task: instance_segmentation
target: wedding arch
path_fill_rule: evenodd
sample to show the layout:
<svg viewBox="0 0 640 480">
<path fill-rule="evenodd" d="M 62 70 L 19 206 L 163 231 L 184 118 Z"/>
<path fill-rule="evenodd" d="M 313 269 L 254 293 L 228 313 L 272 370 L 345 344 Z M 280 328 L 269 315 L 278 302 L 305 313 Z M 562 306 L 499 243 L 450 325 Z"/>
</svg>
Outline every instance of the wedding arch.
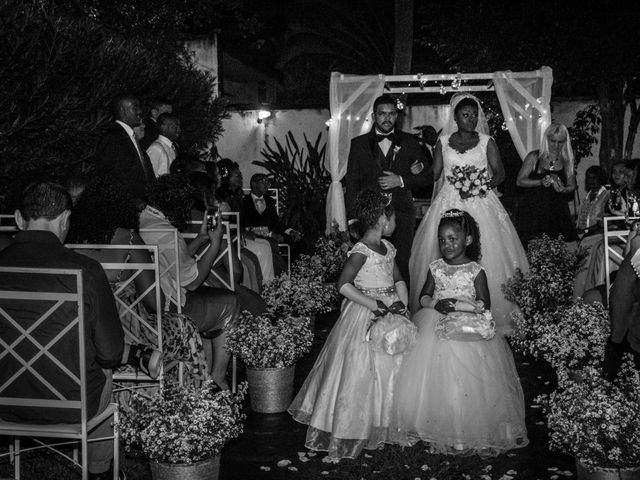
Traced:
<svg viewBox="0 0 640 480">
<path fill-rule="evenodd" d="M 542 134 L 551 121 L 550 107 L 551 87 L 553 79 L 551 67 L 543 67 L 529 72 L 515 72 L 505 71 L 489 73 L 463 74 L 420 74 L 387 76 L 381 75 L 360 76 L 333 72 L 330 81 L 330 106 L 331 118 L 329 122 L 327 169 L 330 173 L 332 180 L 328 191 L 326 204 L 327 234 L 335 221 L 341 231 L 346 229 L 346 217 L 343 191 L 341 181 L 346 173 L 348 156 L 351 139 L 368 131 L 371 127 L 371 113 L 374 100 L 384 92 L 394 94 L 427 94 L 455 92 L 480 92 L 495 91 L 511 137 L 521 158 L 539 146 Z"/>
</svg>

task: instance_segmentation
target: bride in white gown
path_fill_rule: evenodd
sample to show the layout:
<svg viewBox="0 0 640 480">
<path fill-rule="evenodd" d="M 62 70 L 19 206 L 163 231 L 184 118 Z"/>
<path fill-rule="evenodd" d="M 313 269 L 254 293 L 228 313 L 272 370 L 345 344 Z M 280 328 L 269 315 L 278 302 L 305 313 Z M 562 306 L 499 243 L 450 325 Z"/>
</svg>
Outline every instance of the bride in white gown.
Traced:
<svg viewBox="0 0 640 480">
<path fill-rule="evenodd" d="M 441 187 L 415 234 L 409 266 L 411 278 L 411 307 L 414 312 L 419 309 L 419 294 L 426 280 L 429 264 L 439 256 L 437 241 L 437 229 L 442 213 L 453 208 L 467 211 L 479 224 L 482 241 L 482 258 L 480 262 L 486 271 L 492 302 L 492 314 L 499 332 L 506 335 L 512 333 L 511 314 L 518 307 L 505 299 L 502 293 L 502 285 L 519 268 L 527 273 L 528 265 L 525 252 L 513 225 L 494 191 L 490 190 L 486 196 L 462 199 L 459 192 L 446 178 L 452 171 L 452 167 L 470 165 L 480 169 L 485 168 L 492 176 L 490 186 L 495 187 L 504 180 L 505 174 L 498 149 L 494 141 L 488 134 L 488 126 L 478 99 L 471 94 L 456 94 L 451 101 L 451 116 L 436 145 L 433 167 L 434 175 Z"/>
</svg>

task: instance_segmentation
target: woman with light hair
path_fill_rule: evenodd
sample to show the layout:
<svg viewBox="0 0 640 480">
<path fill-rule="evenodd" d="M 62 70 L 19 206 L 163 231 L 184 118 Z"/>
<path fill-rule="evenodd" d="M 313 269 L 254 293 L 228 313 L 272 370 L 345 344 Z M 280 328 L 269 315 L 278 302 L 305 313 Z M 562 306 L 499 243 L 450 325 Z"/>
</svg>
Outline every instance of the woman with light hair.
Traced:
<svg viewBox="0 0 640 480">
<path fill-rule="evenodd" d="M 516 227 L 525 248 L 530 240 L 541 236 L 545 233 L 552 238 L 562 235 L 565 241 L 572 242 L 578 239 L 574 224 L 571 219 L 568 201 L 572 200 L 576 185 L 574 166 L 574 158 L 568 131 L 563 124 L 553 123 L 545 130 L 540 148 L 529 153 L 524 160 L 517 177 L 517 185 L 523 190 L 519 197 L 516 218 Z"/>
</svg>

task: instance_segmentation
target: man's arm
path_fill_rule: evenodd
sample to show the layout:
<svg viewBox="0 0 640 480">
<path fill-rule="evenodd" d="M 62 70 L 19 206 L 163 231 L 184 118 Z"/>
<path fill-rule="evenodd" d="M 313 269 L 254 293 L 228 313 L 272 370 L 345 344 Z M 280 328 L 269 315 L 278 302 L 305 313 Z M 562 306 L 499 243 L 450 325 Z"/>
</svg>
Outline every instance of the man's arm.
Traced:
<svg viewBox="0 0 640 480">
<path fill-rule="evenodd" d="M 407 148 L 408 159 L 407 164 L 410 168 L 410 165 L 417 161 L 422 163 L 425 167 L 417 174 L 412 174 L 408 167 L 406 172 L 402 172 L 401 174 L 405 187 L 413 191 L 414 190 L 424 187 L 433 182 L 433 175 L 426 158 L 424 152 L 417 141 L 410 138 L 403 148 Z"/>
</svg>

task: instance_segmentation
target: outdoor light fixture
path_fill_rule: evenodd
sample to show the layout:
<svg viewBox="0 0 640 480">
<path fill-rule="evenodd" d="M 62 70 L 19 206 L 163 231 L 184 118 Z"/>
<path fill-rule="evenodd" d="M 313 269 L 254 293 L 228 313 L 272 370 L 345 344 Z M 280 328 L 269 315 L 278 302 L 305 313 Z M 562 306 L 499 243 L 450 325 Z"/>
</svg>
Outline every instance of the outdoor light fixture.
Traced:
<svg viewBox="0 0 640 480">
<path fill-rule="evenodd" d="M 262 109 L 260 110 L 259 110 L 257 115 L 258 117 L 257 121 L 259 124 L 262 123 L 263 120 L 268 118 L 271 117 L 272 113 L 270 110 Z"/>
</svg>

